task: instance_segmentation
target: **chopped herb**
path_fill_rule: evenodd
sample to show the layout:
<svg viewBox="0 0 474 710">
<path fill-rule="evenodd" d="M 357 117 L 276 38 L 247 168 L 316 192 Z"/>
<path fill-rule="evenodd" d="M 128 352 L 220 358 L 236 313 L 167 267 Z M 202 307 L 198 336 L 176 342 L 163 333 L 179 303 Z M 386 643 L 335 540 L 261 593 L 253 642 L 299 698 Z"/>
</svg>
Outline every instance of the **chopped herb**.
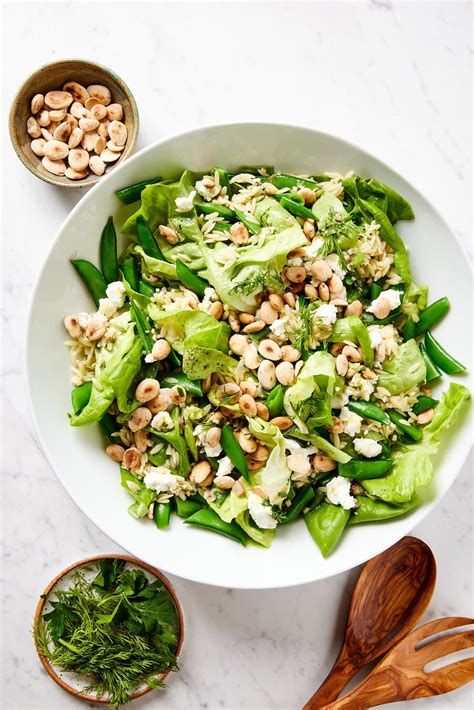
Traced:
<svg viewBox="0 0 474 710">
<path fill-rule="evenodd" d="M 319 228 L 318 236 L 324 239 L 324 243 L 319 249 L 317 254 L 318 258 L 323 258 L 331 254 L 336 253 L 339 258 L 339 263 L 342 268 L 347 269 L 348 266 L 345 260 L 343 250 L 355 245 L 359 234 L 359 228 L 349 219 L 345 219 L 339 214 L 335 214 L 334 210 L 330 210 L 328 217 Z"/>
<path fill-rule="evenodd" d="M 283 292 L 285 287 L 281 277 L 277 270 L 267 271 L 261 270 L 235 285 L 230 292 L 241 293 L 245 295 L 251 295 L 266 290 L 271 290 L 274 292 Z"/>
</svg>

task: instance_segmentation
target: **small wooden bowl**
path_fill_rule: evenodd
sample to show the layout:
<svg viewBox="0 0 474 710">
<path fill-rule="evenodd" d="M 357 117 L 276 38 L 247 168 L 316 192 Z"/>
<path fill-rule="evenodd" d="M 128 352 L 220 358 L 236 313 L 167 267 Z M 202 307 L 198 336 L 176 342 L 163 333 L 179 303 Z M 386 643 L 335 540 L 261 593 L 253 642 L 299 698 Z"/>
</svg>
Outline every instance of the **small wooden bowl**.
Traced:
<svg viewBox="0 0 474 710">
<path fill-rule="evenodd" d="M 105 170 L 104 176 L 117 165 L 127 159 L 134 149 L 138 135 L 139 121 L 137 105 L 130 90 L 120 77 L 106 67 L 91 61 L 76 59 L 64 59 L 44 65 L 31 74 L 18 90 L 12 102 L 9 117 L 9 125 L 10 137 L 16 154 L 26 167 L 36 176 L 53 185 L 70 188 L 82 188 L 91 186 L 103 177 L 90 173 L 85 179 L 76 181 L 49 173 L 43 166 L 40 158 L 34 154 L 30 146 L 32 139 L 26 129 L 26 123 L 31 113 L 30 104 L 34 94 L 45 94 L 49 91 L 59 89 L 68 81 L 76 81 L 82 85 L 101 84 L 110 89 L 113 103 L 121 103 L 124 113 L 123 121 L 128 129 L 127 143 L 118 160 Z"/>
<path fill-rule="evenodd" d="M 93 693 L 83 693 L 65 680 L 60 673 L 42 653 L 36 641 L 36 637 L 40 620 L 49 595 L 63 578 L 82 567 L 89 565 L 93 565 L 102 559 L 118 559 L 123 560 L 135 567 L 139 567 L 162 582 L 172 598 L 178 617 L 179 632 L 176 650 L 176 659 L 178 660 L 183 646 L 185 629 L 184 614 L 175 590 L 171 583 L 164 574 L 157 569 L 140 560 L 127 555 L 115 554 L 105 554 L 85 558 L 71 565 L 58 574 L 48 585 L 44 591 L 37 605 L 34 620 L 34 627 L 35 643 L 39 658 L 45 670 L 56 683 L 75 697 L 94 703 L 108 703 L 107 697 L 99 698 Z M 145 687 L 137 689 L 129 699 L 134 700 L 150 692 L 152 688 Z M 157 676 L 160 681 L 164 681 L 171 671 L 168 671 Z M 78 675 L 78 679 L 82 677 Z"/>
</svg>

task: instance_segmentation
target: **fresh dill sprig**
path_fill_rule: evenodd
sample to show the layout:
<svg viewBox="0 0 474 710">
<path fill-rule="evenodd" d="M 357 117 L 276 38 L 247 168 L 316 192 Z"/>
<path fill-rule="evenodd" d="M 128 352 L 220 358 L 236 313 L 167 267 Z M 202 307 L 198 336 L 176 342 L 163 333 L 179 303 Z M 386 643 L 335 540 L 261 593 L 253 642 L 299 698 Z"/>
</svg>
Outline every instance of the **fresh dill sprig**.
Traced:
<svg viewBox="0 0 474 710">
<path fill-rule="evenodd" d="M 299 327 L 297 331 L 295 331 L 296 337 L 292 343 L 294 347 L 302 353 L 303 357 L 310 351 L 312 343 L 314 339 L 314 314 L 317 307 L 314 301 L 307 302 L 303 298 L 299 298 Z"/>
<path fill-rule="evenodd" d="M 344 248 L 348 248 L 356 243 L 359 233 L 358 227 L 348 218 L 344 219 L 342 215 L 336 213 L 331 208 L 327 218 L 318 230 L 318 234 L 324 241 L 317 253 L 317 258 L 323 258 L 335 252 L 338 256 L 341 268 L 348 269 L 344 256 Z"/>
<path fill-rule="evenodd" d="M 278 271 L 276 270 L 258 270 L 244 280 L 238 283 L 232 288 L 230 292 L 239 293 L 246 295 L 252 295 L 267 290 L 271 290 L 274 292 L 284 292 L 285 287 L 282 279 Z"/>
</svg>

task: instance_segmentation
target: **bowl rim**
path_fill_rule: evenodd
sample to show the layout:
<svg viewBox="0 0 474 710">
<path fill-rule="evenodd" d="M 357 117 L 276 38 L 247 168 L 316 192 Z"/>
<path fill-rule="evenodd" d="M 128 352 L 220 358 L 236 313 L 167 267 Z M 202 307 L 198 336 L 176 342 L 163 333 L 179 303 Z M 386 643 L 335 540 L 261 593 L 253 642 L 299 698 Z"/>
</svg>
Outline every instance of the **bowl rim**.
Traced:
<svg viewBox="0 0 474 710">
<path fill-rule="evenodd" d="M 39 172 L 25 154 L 18 141 L 15 123 L 16 118 L 14 108 L 21 100 L 21 96 L 27 83 L 47 69 L 69 62 L 74 62 L 95 67 L 111 76 L 116 83 L 120 86 L 130 104 L 134 118 L 133 128 L 131 132 L 129 144 L 124 149 L 122 155 L 123 159 L 119 158 L 119 166 L 130 158 L 137 141 L 140 124 L 138 107 L 133 94 L 127 83 L 113 70 L 102 64 L 89 59 L 73 58 L 62 58 L 42 65 L 33 71 L 21 84 L 15 93 L 10 104 L 8 121 L 10 141 L 15 153 L 24 166 L 36 177 L 57 187 L 72 188 L 89 188 L 95 186 L 104 176 L 96 175 L 90 176 L 84 181 L 59 182 L 54 175 L 43 175 Z"/>
<path fill-rule="evenodd" d="M 330 133 L 310 126 L 264 121 L 237 121 L 212 124 L 208 124 L 176 133 L 172 132 L 140 150 L 127 161 L 127 165 L 139 160 L 144 155 L 154 150 L 163 143 L 178 137 L 189 137 L 202 132 L 225 128 L 249 127 L 304 130 L 317 134 L 324 138 L 335 139 L 343 145 L 362 152 L 373 158 L 410 186 L 428 205 L 455 241 L 472 276 L 474 272 L 474 267 L 464 245 L 437 208 L 411 180 L 405 178 L 381 158 L 355 142 L 347 140 L 336 133 Z M 61 224 L 48 250 L 31 292 L 28 314 L 26 337 L 26 344 L 23 357 L 23 369 L 26 385 L 28 406 L 37 436 L 50 467 L 69 496 L 85 517 L 99 529 L 103 530 L 83 509 L 75 500 L 60 478 L 51 462 L 50 453 L 44 442 L 33 405 L 28 356 L 31 344 L 32 330 L 32 313 L 37 291 L 50 256 L 64 231 L 75 217 L 76 211 L 79 211 L 84 195 L 74 207 Z M 285 588 L 322 581 L 352 569 L 366 562 L 369 558 L 366 553 L 357 551 L 352 557 L 349 565 L 344 564 L 334 571 L 324 571 L 315 579 L 292 580 L 273 586 L 258 585 L 254 586 L 232 584 L 233 589 L 260 589 Z M 474 439 L 474 432 L 471 432 L 471 446 L 467 447 L 455 477 L 446 490 L 433 500 L 419 513 L 416 521 L 409 524 L 403 535 L 409 535 L 414 527 L 422 522 L 440 503 L 457 478 L 473 447 Z M 224 587 L 230 586 L 212 583 L 194 576 L 182 576 L 178 571 L 170 570 L 169 573 L 196 583 Z M 382 552 L 400 539 L 392 535 L 386 546 L 375 554 Z M 111 173 L 102 181 L 94 186 L 87 196 L 104 184 L 113 174 Z M 121 542 L 105 533 L 116 544 L 122 548 Z M 414 517 L 409 515 L 406 521 L 411 521 Z"/>
<path fill-rule="evenodd" d="M 36 607 L 33 625 L 35 647 L 42 665 L 50 677 L 62 688 L 75 697 L 89 702 L 105 704 L 109 702 L 107 698 L 99 698 L 94 694 L 87 694 L 75 689 L 64 680 L 55 670 L 53 666 L 41 652 L 36 638 L 36 634 L 43 610 L 47 602 L 47 598 L 59 581 L 71 572 L 88 564 L 92 564 L 104 559 L 119 559 L 134 565 L 147 571 L 163 583 L 170 595 L 178 615 L 179 635 L 175 653 L 177 662 L 179 660 L 184 642 L 185 632 L 185 622 L 184 613 L 176 591 L 170 581 L 160 570 L 149 564 L 132 556 L 118 553 L 94 555 L 84 558 L 70 565 L 57 574 L 48 584 L 41 595 Z M 136 690 L 130 697 L 130 701 L 144 696 L 155 689 L 150 687 L 146 687 L 140 690 Z M 168 670 L 156 677 L 163 682 L 172 671 Z"/>
</svg>

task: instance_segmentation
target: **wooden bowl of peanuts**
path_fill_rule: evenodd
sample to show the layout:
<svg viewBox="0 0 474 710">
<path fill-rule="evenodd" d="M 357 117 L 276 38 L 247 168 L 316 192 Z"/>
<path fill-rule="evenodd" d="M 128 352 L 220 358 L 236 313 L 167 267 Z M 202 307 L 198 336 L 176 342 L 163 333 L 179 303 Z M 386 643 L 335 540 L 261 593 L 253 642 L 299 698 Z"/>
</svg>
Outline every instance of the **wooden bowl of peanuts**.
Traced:
<svg viewBox="0 0 474 710">
<path fill-rule="evenodd" d="M 21 86 L 12 102 L 9 119 L 10 137 L 16 153 L 25 166 L 37 177 L 56 186 L 71 188 L 82 188 L 91 186 L 132 153 L 137 139 L 139 124 L 138 110 L 134 97 L 122 79 L 106 67 L 91 61 L 76 59 L 64 59 L 44 65 L 33 73 Z"/>
</svg>

